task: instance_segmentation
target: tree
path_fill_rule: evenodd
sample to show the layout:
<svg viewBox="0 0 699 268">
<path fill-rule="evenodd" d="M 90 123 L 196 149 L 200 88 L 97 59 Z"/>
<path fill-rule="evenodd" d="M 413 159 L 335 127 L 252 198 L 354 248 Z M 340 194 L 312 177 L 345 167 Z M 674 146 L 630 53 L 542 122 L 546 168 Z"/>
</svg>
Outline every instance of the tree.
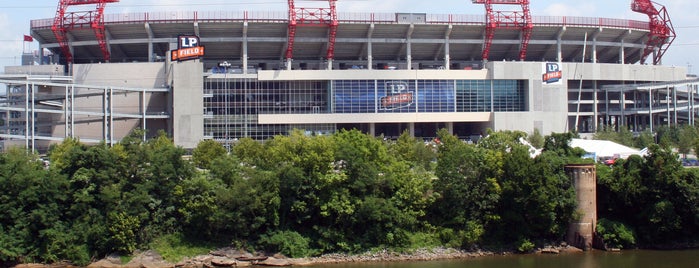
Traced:
<svg viewBox="0 0 699 268">
<path fill-rule="evenodd" d="M 652 144 L 649 148 L 649 154 L 642 158 L 638 156 L 632 156 L 627 160 L 615 165 L 610 173 L 602 173 L 598 180 L 599 186 L 598 194 L 599 206 L 607 208 L 599 211 L 600 218 L 605 218 L 625 224 L 636 230 L 638 244 L 647 245 L 672 244 L 699 240 L 699 210 L 696 205 L 699 195 L 699 187 L 696 170 L 682 168 L 677 156 L 671 149 Z"/>
<path fill-rule="evenodd" d="M 413 167 L 420 167 L 426 170 L 432 170 L 431 164 L 435 160 L 436 156 L 435 150 L 431 144 L 426 144 L 414 137 L 411 137 L 407 131 L 404 131 L 395 143 L 389 144 L 389 152 L 400 160 L 406 161 L 410 165 Z"/>
<path fill-rule="evenodd" d="M 84 265 L 89 258 L 88 253 L 83 246 L 83 241 L 77 239 L 76 232 L 70 226 L 70 222 L 66 222 L 65 210 L 68 205 L 65 195 L 68 191 L 68 183 L 65 177 L 44 168 L 43 162 L 37 156 L 19 148 L 9 148 L 6 152 L 0 155 L 0 246 L 0 265 L 9 267 L 22 261 L 47 262 L 54 262 L 65 259 L 72 259 Z"/>
<path fill-rule="evenodd" d="M 536 148 L 542 148 L 544 144 L 544 138 L 539 129 L 537 128 L 535 128 L 533 132 L 529 135 L 528 140 L 532 146 L 533 146 Z"/>
<path fill-rule="evenodd" d="M 456 237 L 447 239 L 458 241 L 459 246 L 467 247 L 480 241 L 484 229 L 488 228 L 491 223 L 499 219 L 495 211 L 501 196 L 501 187 L 498 180 L 502 172 L 502 155 L 499 151 L 484 149 L 471 144 L 467 144 L 460 141 L 446 132 L 440 132 L 439 136 L 443 143 L 439 148 L 439 153 L 436 171 L 437 179 L 434 183 L 434 190 L 441 196 L 434 204 L 432 216 L 433 223 L 456 231 Z M 487 140 L 494 136 L 490 136 L 478 144 L 490 144 Z"/>
<path fill-rule="evenodd" d="M 685 159 L 687 156 L 695 146 L 695 142 L 698 138 L 697 131 L 695 127 L 690 125 L 684 125 L 679 129 L 677 147 L 679 153 L 683 155 Z"/>
<path fill-rule="evenodd" d="M 203 140 L 198 143 L 197 147 L 193 150 L 192 155 L 192 160 L 197 167 L 204 169 L 210 169 L 212 162 L 216 159 L 225 156 L 227 152 L 225 148 L 218 142 L 214 140 Z"/>
</svg>

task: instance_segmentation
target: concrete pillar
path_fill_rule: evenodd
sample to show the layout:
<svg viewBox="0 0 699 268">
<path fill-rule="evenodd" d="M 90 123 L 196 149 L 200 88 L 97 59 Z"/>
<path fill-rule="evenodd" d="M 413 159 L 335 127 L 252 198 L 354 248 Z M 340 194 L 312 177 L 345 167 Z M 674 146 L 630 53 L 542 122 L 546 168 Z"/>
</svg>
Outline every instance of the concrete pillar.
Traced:
<svg viewBox="0 0 699 268">
<path fill-rule="evenodd" d="M 621 41 L 621 44 L 619 52 L 619 63 L 624 64 L 625 64 L 625 46 L 623 38 Z"/>
<path fill-rule="evenodd" d="M 243 25 L 243 34 L 242 49 L 241 53 L 242 65 L 243 73 L 246 74 L 248 73 L 248 38 L 247 34 L 248 30 L 248 23 L 246 20 Z"/>
<path fill-rule="evenodd" d="M 597 221 L 596 200 L 596 168 L 594 164 L 576 164 L 574 165 L 567 165 L 565 168 L 566 172 L 573 182 L 576 195 L 576 199 L 578 206 L 576 210 L 580 214 L 580 218 L 570 223 L 566 239 L 568 244 L 586 250 L 591 250 L 593 244 Z"/>
</svg>

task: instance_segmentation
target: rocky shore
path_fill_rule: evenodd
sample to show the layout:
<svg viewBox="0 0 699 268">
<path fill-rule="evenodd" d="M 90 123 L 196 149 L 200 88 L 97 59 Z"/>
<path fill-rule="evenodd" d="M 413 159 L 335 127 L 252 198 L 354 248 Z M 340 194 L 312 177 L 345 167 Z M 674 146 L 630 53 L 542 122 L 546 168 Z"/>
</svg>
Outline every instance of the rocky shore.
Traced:
<svg viewBox="0 0 699 268">
<path fill-rule="evenodd" d="M 463 259 L 497 255 L 508 255 L 512 252 L 466 251 L 448 248 L 422 249 L 409 253 L 401 253 L 385 250 L 354 255 L 344 254 L 328 254 L 317 257 L 303 258 L 287 258 L 278 254 L 270 256 L 260 255 L 255 255 L 251 253 L 231 248 L 224 248 L 209 252 L 209 254 L 192 257 L 176 263 L 167 262 L 157 253 L 153 251 L 147 251 L 139 253 L 130 261 L 124 265 L 118 256 L 110 256 L 87 266 L 87 268 L 215 268 L 261 266 L 277 267 L 286 266 L 308 266 L 318 264 L 353 263 L 362 262 L 386 262 L 443 260 L 448 259 Z M 567 246 L 558 246 L 556 247 L 547 247 L 536 250 L 534 254 L 553 254 L 578 252 L 582 250 Z M 69 264 L 59 263 L 50 265 L 38 264 L 23 264 L 15 266 L 15 268 L 79 268 Z"/>
</svg>

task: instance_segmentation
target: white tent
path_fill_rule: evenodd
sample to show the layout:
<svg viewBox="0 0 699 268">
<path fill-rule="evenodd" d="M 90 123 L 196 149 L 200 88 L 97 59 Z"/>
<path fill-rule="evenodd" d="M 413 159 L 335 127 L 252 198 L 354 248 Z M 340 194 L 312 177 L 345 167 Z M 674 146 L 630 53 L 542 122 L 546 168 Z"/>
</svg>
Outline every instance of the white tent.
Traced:
<svg viewBox="0 0 699 268">
<path fill-rule="evenodd" d="M 594 140 L 576 139 L 572 139 L 569 145 L 572 147 L 579 147 L 589 153 L 594 153 L 597 158 L 611 158 L 615 157 L 626 158 L 632 155 L 643 155 L 641 150 L 628 147 L 611 141 L 603 140 Z"/>
</svg>

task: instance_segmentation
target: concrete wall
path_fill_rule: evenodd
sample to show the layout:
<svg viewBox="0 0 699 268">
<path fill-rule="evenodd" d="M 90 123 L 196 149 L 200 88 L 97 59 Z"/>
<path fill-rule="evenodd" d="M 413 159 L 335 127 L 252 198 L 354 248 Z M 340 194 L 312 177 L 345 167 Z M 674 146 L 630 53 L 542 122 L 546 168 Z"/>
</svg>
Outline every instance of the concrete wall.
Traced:
<svg viewBox="0 0 699 268">
<path fill-rule="evenodd" d="M 203 64 L 198 60 L 194 60 L 183 62 L 174 62 L 170 63 L 171 83 L 173 90 L 171 96 L 172 134 L 175 144 L 187 148 L 195 148 L 199 141 L 203 139 L 204 130 L 203 109 Z"/>
<path fill-rule="evenodd" d="M 31 65 L 29 66 L 7 66 L 3 69 L 5 74 L 13 74 L 34 75 L 43 75 L 60 76 L 64 75 L 64 65 Z"/>
<path fill-rule="evenodd" d="M 155 63 L 120 63 L 98 64 L 77 64 L 73 66 L 73 76 L 75 84 L 135 88 L 165 88 L 167 85 L 165 64 L 160 61 Z"/>
<path fill-rule="evenodd" d="M 548 84 L 544 84 L 542 80 L 544 62 L 490 62 L 485 66 L 491 71 L 487 79 L 502 80 L 524 80 L 527 92 L 526 108 L 529 112 L 496 112 L 493 116 L 493 126 L 494 130 L 518 130 L 532 133 L 535 129 L 539 129 L 543 135 L 547 135 L 553 132 L 567 132 L 567 126 L 568 101 L 567 90 L 567 81 L 565 75 L 560 83 Z M 566 70 L 564 65 L 563 73 L 565 74 Z"/>
<path fill-rule="evenodd" d="M 673 81 L 685 79 L 687 72 L 686 67 L 646 65 L 597 64 L 587 63 L 563 63 L 563 75 L 566 80 L 577 80 L 581 79 L 585 80 L 612 81 L 624 81 L 628 82 L 639 81 Z"/>
<path fill-rule="evenodd" d="M 73 78 L 75 84 L 97 86 L 93 88 L 87 88 L 75 87 L 75 96 L 74 107 L 76 111 L 104 112 L 104 89 L 111 87 L 121 87 L 139 89 L 167 88 L 166 79 L 165 65 L 161 63 L 114 63 L 112 64 L 77 64 L 73 66 Z M 105 134 L 104 116 L 78 115 L 74 117 L 75 125 L 73 130 L 75 137 L 86 139 L 108 139 L 113 134 L 112 139 L 118 141 L 131 133 L 134 129 L 142 128 L 142 119 L 114 118 L 113 131 Z M 118 114 L 133 114 L 138 115 L 142 114 L 143 100 L 139 92 L 129 92 L 113 90 L 112 95 L 112 112 Z M 146 93 L 145 98 L 146 113 L 153 114 L 167 114 L 167 93 Z M 56 123 L 53 129 L 52 136 L 65 136 L 65 117 L 61 115 L 53 115 L 45 117 L 45 123 Z M 166 130 L 165 118 L 157 120 L 148 120 L 146 126 L 149 138 L 156 135 L 159 130 Z M 65 95 L 65 87 L 53 87 L 47 94 Z"/>
</svg>

